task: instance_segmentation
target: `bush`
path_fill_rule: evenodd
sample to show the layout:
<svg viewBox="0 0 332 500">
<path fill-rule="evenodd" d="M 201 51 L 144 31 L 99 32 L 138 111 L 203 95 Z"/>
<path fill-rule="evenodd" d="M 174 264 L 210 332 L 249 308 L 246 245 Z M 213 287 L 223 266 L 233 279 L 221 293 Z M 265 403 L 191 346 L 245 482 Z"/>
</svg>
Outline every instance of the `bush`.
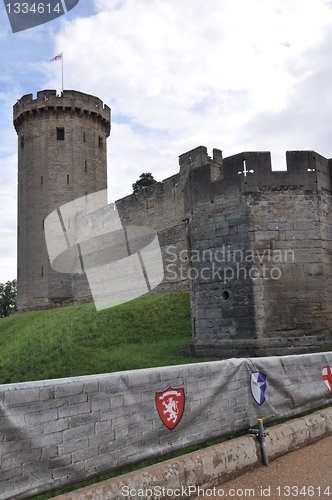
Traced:
<svg viewBox="0 0 332 500">
<path fill-rule="evenodd" d="M 16 311 L 17 284 L 17 280 L 8 281 L 4 284 L 0 283 L 0 317 L 3 318 L 9 316 L 11 312 Z"/>
</svg>

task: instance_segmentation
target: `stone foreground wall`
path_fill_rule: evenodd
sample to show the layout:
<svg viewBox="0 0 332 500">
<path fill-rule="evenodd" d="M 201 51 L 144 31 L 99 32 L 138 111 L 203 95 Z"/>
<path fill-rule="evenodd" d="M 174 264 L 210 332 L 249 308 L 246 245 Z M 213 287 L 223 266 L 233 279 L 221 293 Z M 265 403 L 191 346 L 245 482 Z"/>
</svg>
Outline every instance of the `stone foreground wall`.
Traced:
<svg viewBox="0 0 332 500">
<path fill-rule="evenodd" d="M 182 448 L 245 429 L 256 423 L 258 418 L 273 414 L 275 420 L 295 415 L 307 410 L 316 408 L 331 402 L 331 394 L 322 378 L 322 369 L 332 364 L 332 352 L 294 356 L 248 359 L 231 359 L 222 361 L 167 367 L 65 379 L 4 385 L 0 389 L 0 499 L 24 499 L 48 491 L 58 489 L 94 476 Z M 156 393 L 169 389 L 184 389 L 185 403 L 181 420 L 171 431 L 163 424 L 156 407 Z M 266 374 L 265 400 L 260 406 L 253 398 L 250 386 L 251 375 L 254 371 Z"/>
</svg>

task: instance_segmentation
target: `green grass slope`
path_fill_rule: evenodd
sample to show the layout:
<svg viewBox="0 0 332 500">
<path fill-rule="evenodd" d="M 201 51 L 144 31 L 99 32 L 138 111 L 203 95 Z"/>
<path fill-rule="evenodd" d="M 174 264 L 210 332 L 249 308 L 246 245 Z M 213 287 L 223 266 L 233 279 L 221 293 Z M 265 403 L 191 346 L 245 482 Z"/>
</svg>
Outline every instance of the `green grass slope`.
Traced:
<svg viewBox="0 0 332 500">
<path fill-rule="evenodd" d="M 12 315 L 0 320 L 0 384 L 112 372 L 151 367 L 180 364 L 201 361 L 179 354 L 180 350 L 187 347 L 191 339 L 190 304 L 189 292 L 163 295 L 146 296 L 116 307 L 97 312 L 93 304 Z"/>
</svg>

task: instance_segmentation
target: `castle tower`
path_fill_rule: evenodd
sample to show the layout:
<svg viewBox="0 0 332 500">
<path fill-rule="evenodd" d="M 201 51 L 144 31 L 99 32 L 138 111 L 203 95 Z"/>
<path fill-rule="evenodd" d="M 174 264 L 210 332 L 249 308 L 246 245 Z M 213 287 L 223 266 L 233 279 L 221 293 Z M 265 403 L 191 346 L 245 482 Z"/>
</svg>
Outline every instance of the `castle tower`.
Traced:
<svg viewBox="0 0 332 500">
<path fill-rule="evenodd" d="M 193 335 L 191 350 L 194 355 L 225 357 L 280 355 L 315 351 L 332 347 L 331 327 L 332 313 L 332 272 L 331 161 L 312 151 L 291 151 L 286 153 L 287 171 L 272 171 L 270 152 L 245 152 L 224 159 L 221 177 L 215 181 L 213 165 L 209 162 L 190 171 L 184 190 L 184 197 L 187 226 L 187 242 L 190 265 L 189 270 Z"/>
<path fill-rule="evenodd" d="M 99 98 L 76 91 L 64 91 L 58 97 L 55 90 L 45 90 L 37 93 L 36 99 L 30 94 L 24 96 L 14 105 L 13 114 L 14 126 L 18 135 L 18 257 L 17 286 L 18 290 L 17 303 L 18 311 L 46 308 L 91 300 L 90 291 L 85 275 L 72 275 L 59 273 L 51 269 L 47 252 L 44 233 L 44 220 L 53 210 L 75 199 L 107 188 L 106 140 L 110 133 L 110 109 Z"/>
</svg>

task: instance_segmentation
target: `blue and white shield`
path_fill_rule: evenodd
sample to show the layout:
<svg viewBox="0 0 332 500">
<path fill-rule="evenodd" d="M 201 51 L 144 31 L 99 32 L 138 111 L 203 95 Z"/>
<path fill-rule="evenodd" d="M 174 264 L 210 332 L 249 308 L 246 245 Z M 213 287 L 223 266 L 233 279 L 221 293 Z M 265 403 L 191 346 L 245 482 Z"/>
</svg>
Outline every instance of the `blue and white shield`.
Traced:
<svg viewBox="0 0 332 500">
<path fill-rule="evenodd" d="M 250 384 L 251 392 L 253 397 L 255 401 L 258 405 L 262 405 L 264 403 L 265 399 L 265 394 L 264 394 L 266 387 L 266 375 L 260 372 L 253 372 L 255 373 L 251 373 Z"/>
</svg>

